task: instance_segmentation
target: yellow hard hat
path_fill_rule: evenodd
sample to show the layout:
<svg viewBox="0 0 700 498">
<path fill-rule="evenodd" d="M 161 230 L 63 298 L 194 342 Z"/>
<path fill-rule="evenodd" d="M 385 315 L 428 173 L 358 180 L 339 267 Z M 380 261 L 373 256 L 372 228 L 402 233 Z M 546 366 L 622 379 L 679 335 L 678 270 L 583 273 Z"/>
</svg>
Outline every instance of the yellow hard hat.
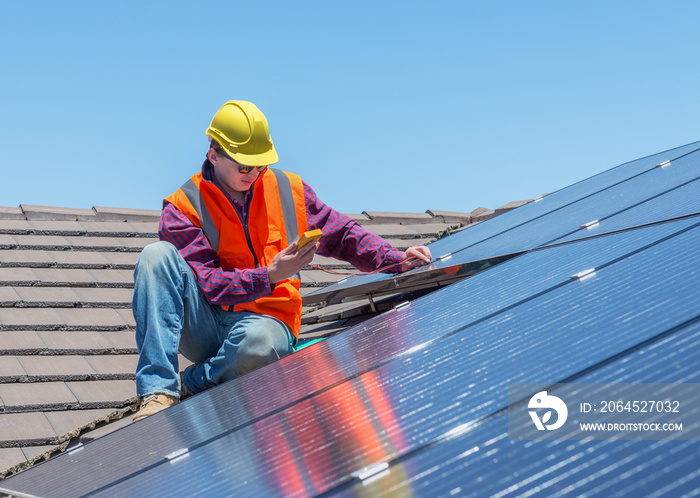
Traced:
<svg viewBox="0 0 700 498">
<path fill-rule="evenodd" d="M 270 136 L 268 124 L 264 115 L 253 103 L 245 101 L 228 101 L 217 111 L 206 131 L 206 135 L 217 141 L 231 158 L 240 164 L 247 166 L 263 166 L 275 164 L 279 159 Z"/>
</svg>

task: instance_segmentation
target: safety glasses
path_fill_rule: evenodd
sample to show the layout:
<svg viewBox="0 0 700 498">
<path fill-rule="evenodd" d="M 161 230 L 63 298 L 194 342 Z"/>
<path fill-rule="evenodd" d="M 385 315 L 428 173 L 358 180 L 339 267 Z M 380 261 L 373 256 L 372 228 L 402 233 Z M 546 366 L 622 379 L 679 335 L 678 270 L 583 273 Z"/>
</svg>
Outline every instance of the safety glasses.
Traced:
<svg viewBox="0 0 700 498">
<path fill-rule="evenodd" d="M 260 175 L 262 173 L 269 167 L 267 166 L 254 167 L 250 166 L 244 166 L 237 163 L 238 165 L 238 169 L 239 173 L 243 174 L 247 174 L 251 172 L 255 168 Z"/>
</svg>

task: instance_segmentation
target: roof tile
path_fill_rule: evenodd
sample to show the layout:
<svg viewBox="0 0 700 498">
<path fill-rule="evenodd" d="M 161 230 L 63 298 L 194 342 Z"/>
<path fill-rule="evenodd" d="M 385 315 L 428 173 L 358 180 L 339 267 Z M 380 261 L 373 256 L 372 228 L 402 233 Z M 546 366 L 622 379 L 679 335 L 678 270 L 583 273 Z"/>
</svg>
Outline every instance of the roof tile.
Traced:
<svg viewBox="0 0 700 498">
<path fill-rule="evenodd" d="M 73 285 L 85 286 L 86 285 L 94 285 L 95 281 L 95 277 L 87 270 L 83 269 L 57 268 L 37 268 L 32 270 L 36 276 L 43 283 Z"/>
<path fill-rule="evenodd" d="M 33 383 L 20 383 L 0 384 L 0 398 L 3 402 L 7 411 L 10 408 L 15 410 L 22 409 L 26 409 L 30 407 L 38 407 L 74 403 L 78 400 L 63 382 L 35 382 Z"/>
<path fill-rule="evenodd" d="M 118 303 L 125 306 L 131 306 L 133 291 L 132 289 L 116 288 L 75 288 L 74 291 L 79 297 L 79 301 L 83 303 L 99 304 L 102 303 Z"/>
<path fill-rule="evenodd" d="M 496 209 L 495 210 L 495 214 L 498 215 L 521 206 L 531 201 L 529 200 L 524 200 L 520 201 L 513 201 L 506 204 Z"/>
<path fill-rule="evenodd" d="M 83 209 L 56 207 L 29 205 L 21 204 L 20 207 L 28 220 L 81 220 L 94 219 L 95 215 L 95 211 L 91 209 Z"/>
<path fill-rule="evenodd" d="M 433 217 L 428 213 L 409 213 L 387 212 L 367 211 L 363 211 L 363 214 L 372 220 L 373 224 L 389 223 L 394 224 L 400 224 L 404 225 L 413 224 L 431 223 L 435 221 Z"/>
<path fill-rule="evenodd" d="M 0 306 L 11 306 L 15 303 L 20 301 L 20 297 L 14 289 L 9 287 L 0 287 Z"/>
<path fill-rule="evenodd" d="M 95 355 L 82 357 L 87 361 L 97 374 L 135 374 L 137 363 L 139 358 L 138 354 L 131 354 L 129 355 Z"/>
<path fill-rule="evenodd" d="M 32 233 L 35 229 L 30 222 L 24 219 L 12 220 L 4 220 L 3 218 L 0 228 L 4 233 Z"/>
<path fill-rule="evenodd" d="M 105 417 L 114 411 L 115 409 L 107 408 L 97 409 L 73 410 L 58 412 L 47 412 L 46 417 L 58 435 L 62 436 L 82 426 L 88 425 L 101 418 Z"/>
<path fill-rule="evenodd" d="M 20 377 L 26 375 L 26 372 L 20 363 L 17 357 L 13 356 L 6 356 L 2 355 L 4 356 L 0 356 L 0 377 Z"/>
<path fill-rule="evenodd" d="M 86 361 L 84 357 L 75 355 L 55 356 L 44 356 L 34 355 L 19 357 L 19 362 L 29 376 L 34 377 L 88 376 L 94 375 L 96 373 L 92 366 Z"/>
<path fill-rule="evenodd" d="M 63 325 L 63 320 L 56 310 L 49 308 L 0 308 L 0 325 L 4 329 L 12 328 L 30 330 L 37 327 Z"/>
<path fill-rule="evenodd" d="M 27 461 L 21 448 L 0 448 L 0 469 L 7 469 L 14 466 Z"/>
<path fill-rule="evenodd" d="M 93 209 L 96 213 L 97 219 L 108 221 L 147 221 L 156 222 L 159 220 L 161 211 L 159 210 L 132 209 L 128 208 L 119 208 L 99 206 L 94 206 Z"/>
<path fill-rule="evenodd" d="M 8 283 L 11 282 L 19 282 L 26 283 L 26 285 L 31 285 L 39 282 L 40 278 L 34 271 L 33 269 L 25 268 L 0 268 L 0 282 Z"/>
<path fill-rule="evenodd" d="M 0 234 L 0 249 L 8 249 L 15 248 L 19 245 L 18 243 L 13 236 L 6 234 Z"/>
<path fill-rule="evenodd" d="M 34 220 L 32 221 L 27 221 L 27 223 L 30 227 L 38 232 L 41 232 L 47 234 L 56 234 L 65 235 L 85 233 L 85 229 L 77 221 L 61 220 Z"/>
<path fill-rule="evenodd" d="M 111 350 L 114 346 L 100 332 L 94 331 L 38 331 L 38 335 L 48 349 L 55 352 L 66 351 L 98 351 Z"/>
<path fill-rule="evenodd" d="M 43 350 L 47 348 L 47 346 L 36 331 L 0 331 L 0 351 L 7 353 L 20 353 L 30 351 Z"/>
<path fill-rule="evenodd" d="M 58 436 L 55 431 L 43 413 L 15 413 L 13 414 L 0 414 L 0 443 L 8 441 L 35 440 L 40 440 Z"/>
<path fill-rule="evenodd" d="M 120 402 L 128 400 L 136 396 L 136 385 L 135 381 L 129 380 L 111 380 L 101 381 L 76 382 L 68 382 L 66 383 L 81 403 L 101 403 Z"/>
<path fill-rule="evenodd" d="M 471 223 L 472 218 L 472 214 L 470 213 L 453 212 L 445 211 L 429 210 L 426 212 L 433 216 L 437 219 L 441 219 L 445 223 L 450 223 L 448 224 L 456 223 L 467 224 Z"/>
<path fill-rule="evenodd" d="M 15 235 L 13 236 L 20 248 L 32 248 L 58 250 L 63 250 L 71 248 L 72 245 L 66 237 L 54 235 Z"/>
<path fill-rule="evenodd" d="M 89 270 L 89 272 L 93 277 L 97 283 L 101 285 L 106 284 L 126 284 L 123 286 L 133 287 L 133 270 L 98 270 Z"/>
<path fill-rule="evenodd" d="M 116 310 L 107 308 L 65 308 L 55 310 L 61 317 L 66 325 L 70 327 L 87 328 L 100 328 L 107 327 L 114 328 L 119 327 L 123 328 L 127 324 Z"/>
<path fill-rule="evenodd" d="M 12 208 L 14 207 L 0 207 L 0 220 L 27 219 L 24 213 L 20 207 Z"/>
<path fill-rule="evenodd" d="M 131 349 L 136 350 L 135 332 L 132 330 L 126 330 L 124 331 L 105 331 L 101 333 L 101 336 L 110 343 L 112 348 L 123 350 Z"/>
<path fill-rule="evenodd" d="M 81 301 L 77 293 L 70 288 L 56 287 L 16 287 L 15 290 L 24 304 L 29 305 L 55 305 L 72 306 Z"/>
</svg>

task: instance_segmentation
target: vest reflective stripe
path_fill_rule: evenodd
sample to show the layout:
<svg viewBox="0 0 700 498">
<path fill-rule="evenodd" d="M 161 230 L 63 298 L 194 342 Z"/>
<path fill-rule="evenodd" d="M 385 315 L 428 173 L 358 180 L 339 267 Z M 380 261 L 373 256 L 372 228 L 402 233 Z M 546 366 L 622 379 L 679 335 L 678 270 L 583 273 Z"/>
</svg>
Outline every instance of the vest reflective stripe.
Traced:
<svg viewBox="0 0 700 498">
<path fill-rule="evenodd" d="M 183 191 L 195 210 L 201 221 L 203 231 L 214 251 L 218 252 L 219 246 L 219 234 L 215 224 L 202 198 L 201 193 L 192 180 L 190 179 L 180 188 Z"/>
<path fill-rule="evenodd" d="M 277 181 L 283 215 L 288 244 L 298 241 L 299 237 L 297 225 L 297 220 L 293 194 L 291 184 L 286 174 L 279 169 L 270 168 L 275 175 Z"/>
</svg>

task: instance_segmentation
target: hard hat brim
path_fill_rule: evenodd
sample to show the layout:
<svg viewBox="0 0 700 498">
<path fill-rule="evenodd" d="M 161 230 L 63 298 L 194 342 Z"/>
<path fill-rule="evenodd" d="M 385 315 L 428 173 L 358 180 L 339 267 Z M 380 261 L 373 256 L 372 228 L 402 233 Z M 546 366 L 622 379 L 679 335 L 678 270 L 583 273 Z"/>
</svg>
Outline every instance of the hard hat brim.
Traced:
<svg viewBox="0 0 700 498">
<path fill-rule="evenodd" d="M 229 156 L 238 163 L 244 166 L 258 167 L 263 166 L 267 166 L 275 164 L 278 162 L 278 156 L 273 144 L 272 147 L 267 151 L 263 153 L 252 154 L 238 153 L 233 153 L 230 151 L 225 151 Z"/>
</svg>

